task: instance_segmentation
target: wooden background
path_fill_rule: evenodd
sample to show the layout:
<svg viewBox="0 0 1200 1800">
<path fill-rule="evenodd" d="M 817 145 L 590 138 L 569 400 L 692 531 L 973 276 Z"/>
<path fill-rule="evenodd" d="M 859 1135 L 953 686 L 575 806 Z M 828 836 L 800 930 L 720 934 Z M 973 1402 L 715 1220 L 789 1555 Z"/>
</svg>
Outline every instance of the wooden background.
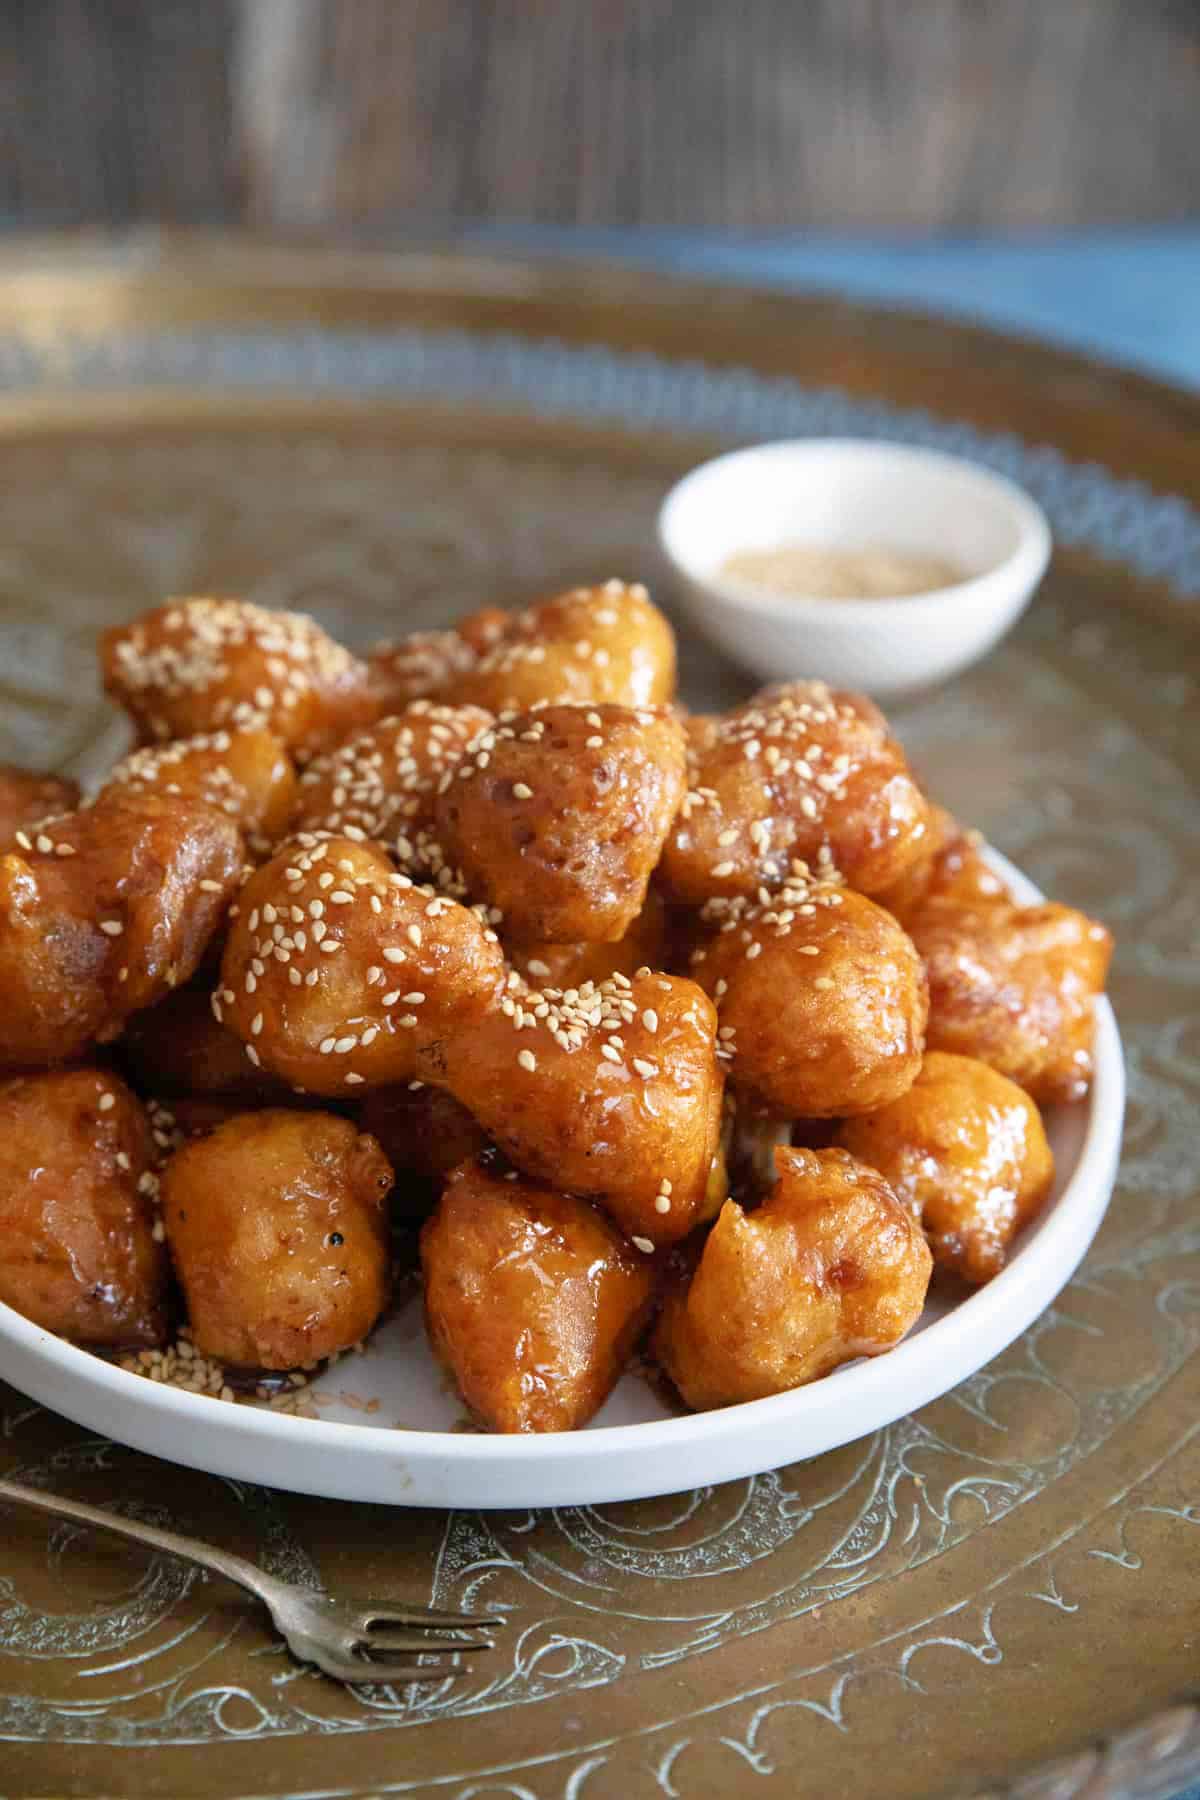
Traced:
<svg viewBox="0 0 1200 1800">
<path fill-rule="evenodd" d="M 339 224 L 372 230 L 485 218 L 772 231 L 838 227 L 963 232 L 1169 219 L 1200 213 L 1200 3 L 1196 0 L 491 0 L 0 0 L 0 215 L 21 224 L 158 219 L 322 230 Z"/>
</svg>

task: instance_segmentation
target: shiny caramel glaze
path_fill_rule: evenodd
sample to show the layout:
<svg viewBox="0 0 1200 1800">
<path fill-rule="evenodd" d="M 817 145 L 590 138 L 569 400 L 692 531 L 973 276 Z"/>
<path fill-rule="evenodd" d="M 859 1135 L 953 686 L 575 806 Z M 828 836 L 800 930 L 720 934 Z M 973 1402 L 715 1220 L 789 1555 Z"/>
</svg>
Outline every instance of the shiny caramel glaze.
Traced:
<svg viewBox="0 0 1200 1800">
<path fill-rule="evenodd" d="M 287 1370 L 322 1359 L 363 1340 L 382 1312 L 390 1295 L 386 1199 L 394 1178 L 378 1144 L 349 1121 L 327 1113 L 269 1109 L 234 1117 L 175 1151 L 161 1177 L 163 1217 L 173 1262 L 186 1299 L 193 1340 L 199 1351 L 231 1365 Z"/>
<path fill-rule="evenodd" d="M 775 1152 L 776 1184 L 762 1204 L 750 1213 L 728 1200 L 708 1236 L 693 1275 L 669 1288 L 654 1340 L 654 1353 L 688 1404 L 698 1410 L 766 1397 L 815 1380 L 855 1357 L 882 1353 L 897 1344 L 921 1316 L 931 1272 L 931 1255 L 913 1215 L 878 1173 L 839 1149 L 816 1151 L 780 1148 Z"/>
<path fill-rule="evenodd" d="M 661 896 L 651 887 L 644 904 L 621 938 L 606 942 L 584 941 L 527 945 L 505 942 L 509 962 L 532 987 L 577 988 L 590 981 L 598 985 L 616 972 L 631 978 L 640 968 L 665 969 L 671 966 L 672 922 Z"/>
<path fill-rule="evenodd" d="M 106 691 L 131 715 L 143 741 L 158 742 L 242 726 L 266 728 L 301 759 L 328 747 L 377 717 L 383 702 L 372 689 L 367 665 L 332 640 L 312 618 L 229 598 L 191 597 L 174 599 L 102 635 L 101 654 Z"/>
<path fill-rule="evenodd" d="M 153 1004 L 193 974 L 241 876 L 243 842 L 232 820 L 193 800 L 156 794 L 115 794 L 56 821 L 30 850 L 18 850 L 0 858 L 0 1062 L 13 1066 L 43 1065 L 77 1058 L 93 1042 L 112 1039 L 130 1013 Z"/>
<path fill-rule="evenodd" d="M 405 1224 L 424 1217 L 436 1201 L 449 1171 L 488 1148 L 488 1136 L 469 1111 L 446 1090 L 423 1082 L 409 1082 L 371 1091 L 358 1110 L 359 1125 L 379 1142 L 395 1173 L 396 1184 L 392 1197 L 392 1216 Z"/>
<path fill-rule="evenodd" d="M 453 1376 L 468 1407 L 492 1430 L 509 1433 L 571 1430 L 583 1425 L 600 1407 L 616 1383 L 646 1321 L 655 1284 L 652 1268 L 589 1202 L 524 1179 L 510 1180 L 474 1159 L 452 1173 L 436 1211 L 422 1230 L 421 1249 L 427 1323 L 433 1349 Z"/>
<path fill-rule="evenodd" d="M 200 801 L 232 819 L 249 837 L 271 843 L 287 829 L 296 800 L 296 775 L 292 761 L 280 740 L 269 732 L 255 727 L 202 734 L 136 750 L 114 766 L 96 800 L 125 793 L 154 793 Z"/>
<path fill-rule="evenodd" d="M 440 1076 L 446 1039 L 471 1028 L 496 1000 L 505 974 L 497 936 L 472 912 L 397 873 L 380 847 L 343 837 L 304 837 L 292 841 L 251 877 L 240 895 L 222 960 L 221 983 L 213 998 L 214 1015 L 243 1041 L 250 1062 L 314 1093 L 359 1098 L 356 1089 Z"/>
<path fill-rule="evenodd" d="M 1103 990 L 1112 951 L 1112 937 L 1103 926 L 1074 909 L 1050 903 L 1032 906 L 998 903 L 966 907 L 936 898 L 918 909 L 909 920 L 909 931 L 927 967 L 930 989 L 928 1048 L 976 1057 L 1023 1087 L 1040 1106 L 1082 1099 L 1091 1083 L 1095 999 Z"/>
<path fill-rule="evenodd" d="M 686 786 L 683 730 L 671 713 L 606 705 L 559 705 L 499 719 L 473 740 L 453 779 L 443 784 L 435 802 L 435 833 L 447 863 L 461 872 L 468 894 L 497 910 L 510 937 L 528 944 L 621 939 L 644 905 L 650 878 Z"/>
<path fill-rule="evenodd" d="M 723 1077 L 716 1051 L 716 1016 L 712 1003 L 693 982 L 642 970 L 631 981 L 617 974 L 598 986 L 567 990 L 529 990 L 518 982 L 472 1031 L 447 1042 L 446 1083 L 523 1173 L 554 1187 L 596 1198 L 627 1234 L 652 1248 L 681 1238 L 714 1209 L 708 1182 L 720 1140 Z"/>
<path fill-rule="evenodd" d="M 1004 1267 L 1014 1236 L 1044 1205 L 1054 1181 L 1054 1160 L 1039 1113 L 1023 1089 L 976 1059 L 934 1051 L 927 1055 L 914 1085 L 903 1095 L 871 1114 L 842 1122 L 836 1142 L 881 1173 L 922 1224 L 936 1264 L 976 1284 L 988 1281 Z"/>
<path fill-rule="evenodd" d="M 932 803 L 930 829 L 921 853 L 899 879 L 874 897 L 903 924 L 929 899 L 943 899 L 970 906 L 983 906 L 1011 900 L 1009 892 L 985 860 L 983 835 L 973 830 L 965 831 L 945 809 Z"/>
<path fill-rule="evenodd" d="M 780 887 L 800 860 L 823 874 L 834 869 L 856 890 L 870 894 L 895 882 L 920 853 L 928 828 L 928 808 L 879 709 L 862 695 L 832 691 L 823 682 L 803 681 L 765 690 L 715 723 L 703 721 L 693 727 L 688 792 L 665 849 L 661 874 L 673 899 L 696 906 L 714 897 L 753 896 L 759 889 Z"/>
<path fill-rule="evenodd" d="M 121 1080 L 105 1070 L 79 1068 L 10 1079 L 0 1083 L 0 1299 L 39 1325 L 74 1342 L 95 1347 L 151 1346 L 164 1336 L 168 1269 L 165 1251 L 154 1235 L 154 1146 L 143 1107 Z"/>
<path fill-rule="evenodd" d="M 302 774 L 295 831 L 326 831 L 393 843 L 400 834 L 418 835 L 432 824 L 434 799 L 439 784 L 454 771 L 468 743 L 491 724 L 491 715 L 479 707 L 450 707 L 419 699 L 400 713 L 387 718 L 311 762 Z"/>
<path fill-rule="evenodd" d="M 28 771 L 12 765 L 0 764 L 0 847 L 14 848 L 17 831 L 75 809 L 81 800 L 79 786 L 74 780 L 53 774 Z"/>
<path fill-rule="evenodd" d="M 481 655 L 474 669 L 452 678 L 439 692 L 446 701 L 478 704 L 495 713 L 563 701 L 607 703 L 634 707 L 667 703 L 675 696 L 676 664 L 674 632 L 643 586 L 612 580 L 595 587 L 574 589 L 511 615 L 501 638 Z"/>
<path fill-rule="evenodd" d="M 796 879 L 762 903 L 718 902 L 708 910 L 719 929 L 692 957 L 692 974 L 715 1000 L 734 1086 L 764 1109 L 786 1119 L 832 1117 L 872 1110 L 905 1090 L 916 1077 L 924 1047 L 927 1001 L 924 971 L 912 943 L 889 913 L 865 897 L 831 883 Z"/>
</svg>

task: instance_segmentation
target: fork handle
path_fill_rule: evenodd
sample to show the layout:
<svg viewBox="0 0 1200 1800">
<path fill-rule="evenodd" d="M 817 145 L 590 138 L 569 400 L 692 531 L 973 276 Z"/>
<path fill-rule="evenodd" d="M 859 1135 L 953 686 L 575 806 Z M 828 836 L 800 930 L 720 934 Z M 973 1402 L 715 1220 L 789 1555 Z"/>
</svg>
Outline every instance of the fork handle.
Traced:
<svg viewBox="0 0 1200 1800">
<path fill-rule="evenodd" d="M 277 1586 L 273 1578 L 244 1558 L 201 1541 L 68 1498 L 0 1478 L 0 1502 L 9 1502 L 47 1515 L 104 1531 L 194 1563 L 224 1577 L 250 1592 L 269 1605 L 276 1596 Z"/>
</svg>

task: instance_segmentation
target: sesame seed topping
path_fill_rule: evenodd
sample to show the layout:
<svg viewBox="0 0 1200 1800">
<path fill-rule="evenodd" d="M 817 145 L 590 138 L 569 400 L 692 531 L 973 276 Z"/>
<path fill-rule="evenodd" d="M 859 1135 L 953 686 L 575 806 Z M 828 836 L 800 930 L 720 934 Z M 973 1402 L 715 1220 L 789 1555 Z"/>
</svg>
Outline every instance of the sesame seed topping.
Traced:
<svg viewBox="0 0 1200 1800">
<path fill-rule="evenodd" d="M 392 964 L 404 963 L 407 959 L 405 951 L 397 947 L 389 946 L 383 949 L 381 953 L 385 961 Z"/>
<path fill-rule="evenodd" d="M 111 937 L 116 937 L 122 934 L 124 928 L 121 921 L 113 919 L 100 920 L 99 928 L 103 933 Z"/>
<path fill-rule="evenodd" d="M 537 1066 L 536 1058 L 533 1052 L 527 1049 L 522 1049 L 518 1054 L 517 1059 L 518 1065 L 523 1069 L 531 1073 L 535 1071 Z"/>
<path fill-rule="evenodd" d="M 631 1240 L 634 1247 L 644 1254 L 649 1255 L 653 1254 L 655 1250 L 655 1245 L 651 1240 L 639 1235 L 634 1235 Z"/>
<path fill-rule="evenodd" d="M 665 1215 L 671 1211 L 671 1200 L 667 1195 L 660 1193 L 655 1199 L 654 1206 L 657 1213 Z"/>
<path fill-rule="evenodd" d="M 532 798 L 532 789 L 526 784 L 522 782 L 518 782 L 513 785 L 512 793 L 517 800 L 525 801 Z"/>
<path fill-rule="evenodd" d="M 106 1091 L 100 1095 L 98 1102 L 98 1111 L 105 1112 L 112 1110 L 116 1105 L 115 1096 L 110 1092 Z"/>
</svg>

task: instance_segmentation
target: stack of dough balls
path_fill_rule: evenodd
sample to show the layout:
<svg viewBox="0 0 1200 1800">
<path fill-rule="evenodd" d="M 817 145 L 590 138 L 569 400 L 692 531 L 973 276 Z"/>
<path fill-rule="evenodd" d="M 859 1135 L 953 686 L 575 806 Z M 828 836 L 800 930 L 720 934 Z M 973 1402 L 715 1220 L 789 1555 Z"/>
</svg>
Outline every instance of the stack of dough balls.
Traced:
<svg viewBox="0 0 1200 1800">
<path fill-rule="evenodd" d="M 68 782 L 9 769 L 0 776 L 0 1299 L 51 1331 L 162 1379 L 229 1398 L 296 1380 L 367 1338 L 419 1263 L 429 1338 L 475 1423 L 502 1433 L 574 1429 L 592 1418 L 635 1357 L 662 1372 L 688 1407 L 717 1407 L 775 1394 L 894 1347 L 921 1317 L 931 1276 L 978 1285 L 993 1278 L 1050 1192 L 1055 1170 L 1039 1108 L 1079 1100 L 1091 1081 L 1092 1012 L 1111 954 L 1107 931 L 1064 905 L 1017 905 L 990 870 L 978 840 L 924 796 L 884 718 L 866 698 L 805 680 L 765 690 L 724 716 L 690 716 L 676 703 L 674 634 L 643 588 L 613 581 L 353 654 L 308 619 L 229 599 L 176 599 L 105 636 L 103 682 L 133 723 L 139 744 L 86 799 Z"/>
</svg>

